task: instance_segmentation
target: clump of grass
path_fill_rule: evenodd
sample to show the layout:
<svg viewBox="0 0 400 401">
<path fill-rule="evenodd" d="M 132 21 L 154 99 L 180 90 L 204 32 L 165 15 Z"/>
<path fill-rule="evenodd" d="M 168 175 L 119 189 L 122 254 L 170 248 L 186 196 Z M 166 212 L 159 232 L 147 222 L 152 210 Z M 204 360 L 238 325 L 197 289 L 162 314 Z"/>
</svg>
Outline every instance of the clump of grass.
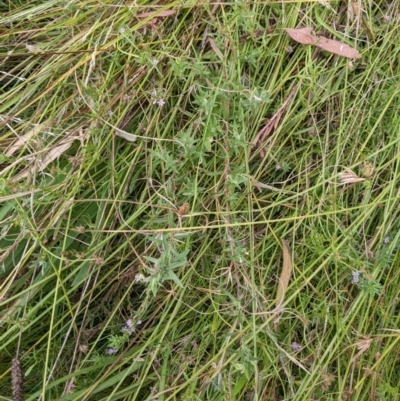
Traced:
<svg viewBox="0 0 400 401">
<path fill-rule="evenodd" d="M 349 11 L 341 2 L 219 3 L 121 4 L 107 1 L 82 4 L 51 2 L 15 2 L 1 6 L 0 100 L 1 148 L 1 278 L 0 381 L 4 397 L 12 398 L 11 361 L 21 338 L 20 353 L 23 368 L 25 400 L 68 400 L 327 399 L 396 399 L 398 383 L 398 358 L 393 357 L 398 345 L 399 220 L 399 126 L 398 107 L 399 5 L 390 2 L 366 3 Z M 351 61 L 291 42 L 282 28 L 309 25 L 326 37 L 349 42 L 364 54 L 361 60 Z M 281 238 L 292 245 L 293 274 L 280 309 L 280 321 L 275 331 L 275 298 L 282 261 Z M 254 147 L 255 136 L 280 109 L 292 92 L 293 96 L 269 135 Z"/>
</svg>

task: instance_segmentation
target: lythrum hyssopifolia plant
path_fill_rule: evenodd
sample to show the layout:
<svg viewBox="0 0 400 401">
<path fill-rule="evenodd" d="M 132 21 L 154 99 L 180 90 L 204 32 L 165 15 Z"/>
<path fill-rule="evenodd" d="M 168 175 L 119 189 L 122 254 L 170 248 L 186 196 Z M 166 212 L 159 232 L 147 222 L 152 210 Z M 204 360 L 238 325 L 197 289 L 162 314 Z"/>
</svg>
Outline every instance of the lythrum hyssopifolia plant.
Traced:
<svg viewBox="0 0 400 401">
<path fill-rule="evenodd" d="M 156 252 L 159 256 L 144 256 L 144 259 L 150 263 L 146 266 L 147 277 L 145 277 L 143 281 L 147 283 L 153 294 L 155 297 L 160 286 L 165 281 L 170 280 L 183 289 L 183 285 L 176 273 L 179 268 L 184 267 L 187 263 L 187 256 L 190 250 L 186 249 L 180 252 L 175 248 L 175 242 L 176 242 L 170 234 L 163 234 L 158 237 L 149 236 L 148 238 L 157 249 Z"/>
</svg>

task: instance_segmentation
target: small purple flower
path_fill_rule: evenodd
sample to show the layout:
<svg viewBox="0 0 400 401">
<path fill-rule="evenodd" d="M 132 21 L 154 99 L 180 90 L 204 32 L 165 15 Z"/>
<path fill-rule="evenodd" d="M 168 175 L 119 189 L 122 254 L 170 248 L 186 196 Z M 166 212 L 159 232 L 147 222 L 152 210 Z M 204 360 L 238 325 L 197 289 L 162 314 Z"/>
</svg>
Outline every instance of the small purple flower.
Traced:
<svg viewBox="0 0 400 401">
<path fill-rule="evenodd" d="M 130 319 L 129 318 L 126 322 L 125 326 L 123 326 L 121 330 L 123 333 L 127 333 L 129 336 L 133 334 L 135 332 L 135 328 L 133 326 L 132 320 Z"/>
<path fill-rule="evenodd" d="M 391 237 L 387 236 L 383 239 L 383 243 L 385 244 L 388 244 L 390 242 L 390 238 Z"/>
<path fill-rule="evenodd" d="M 163 107 L 165 104 L 165 103 L 164 99 L 160 98 L 162 99 L 155 100 L 154 99 L 153 104 L 157 104 L 159 107 Z"/>
<path fill-rule="evenodd" d="M 117 349 L 113 347 L 112 347 L 108 349 L 107 352 L 108 355 L 112 355 L 118 352 L 118 349 Z"/>
<path fill-rule="evenodd" d="M 70 394 L 72 393 L 74 388 L 75 388 L 75 386 L 73 382 L 73 381 L 72 379 L 68 385 L 67 384 L 66 394 Z"/>
<path fill-rule="evenodd" d="M 134 328 L 130 328 L 126 326 L 125 326 L 123 327 L 122 327 L 121 331 L 123 332 L 121 333 L 126 333 L 130 336 L 131 335 L 135 332 L 135 329 Z"/>
<path fill-rule="evenodd" d="M 351 284 L 357 284 L 359 282 L 360 278 L 360 273 L 357 271 L 353 271 L 352 274 L 352 279 Z"/>
<path fill-rule="evenodd" d="M 291 344 L 293 351 L 297 352 L 298 351 L 301 349 L 300 343 L 299 345 L 296 341 L 293 341 Z"/>
</svg>

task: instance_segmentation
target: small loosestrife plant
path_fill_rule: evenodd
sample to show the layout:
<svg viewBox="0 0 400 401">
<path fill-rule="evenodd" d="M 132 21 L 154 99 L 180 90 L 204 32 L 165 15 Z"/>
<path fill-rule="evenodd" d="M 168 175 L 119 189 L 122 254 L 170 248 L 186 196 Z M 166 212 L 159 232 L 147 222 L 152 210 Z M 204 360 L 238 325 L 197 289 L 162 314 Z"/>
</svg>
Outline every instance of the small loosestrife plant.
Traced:
<svg viewBox="0 0 400 401">
<path fill-rule="evenodd" d="M 187 249 L 180 252 L 174 247 L 174 241 L 171 235 L 161 235 L 161 238 L 153 237 L 148 238 L 157 248 L 158 257 L 143 256 L 145 260 L 149 262 L 145 268 L 146 276 L 143 281 L 146 283 L 151 290 L 154 296 L 156 296 L 158 290 L 164 281 L 170 280 L 183 289 L 183 285 L 182 283 L 177 275 L 177 270 L 186 266 L 187 264 L 187 257 L 189 250 Z"/>
</svg>

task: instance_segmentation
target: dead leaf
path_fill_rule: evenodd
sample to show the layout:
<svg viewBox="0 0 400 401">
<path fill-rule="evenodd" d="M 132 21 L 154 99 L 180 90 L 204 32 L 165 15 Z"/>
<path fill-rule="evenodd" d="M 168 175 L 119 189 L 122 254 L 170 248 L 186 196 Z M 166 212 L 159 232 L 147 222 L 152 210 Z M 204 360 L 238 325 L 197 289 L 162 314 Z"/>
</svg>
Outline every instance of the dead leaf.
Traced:
<svg viewBox="0 0 400 401">
<path fill-rule="evenodd" d="M 15 140 L 13 144 L 6 150 L 5 155 L 8 156 L 12 156 L 15 151 L 16 151 L 30 139 L 35 136 L 43 130 L 47 125 L 48 124 L 38 124 L 24 135 Z"/>
<path fill-rule="evenodd" d="M 222 61 L 226 60 L 224 56 L 216 44 L 214 40 L 210 37 L 207 38 L 207 39 L 211 47 L 215 53 L 219 58 Z"/>
<path fill-rule="evenodd" d="M 146 18 L 152 16 L 159 18 L 157 17 L 165 17 L 173 15 L 176 13 L 176 10 L 169 10 L 165 11 L 157 13 L 157 11 L 151 12 L 147 12 L 139 14 L 136 15 L 137 18 Z"/>
<path fill-rule="evenodd" d="M 293 88 L 289 95 L 282 105 L 278 110 L 271 118 L 268 122 L 257 134 L 253 142 L 253 146 L 261 146 L 262 144 L 270 133 L 277 128 L 285 110 L 296 93 L 299 85 L 298 82 Z M 261 157 L 264 157 L 264 153 L 265 152 L 261 151 Z"/>
<path fill-rule="evenodd" d="M 292 262 L 291 251 L 288 241 L 281 239 L 283 256 L 283 261 L 281 274 L 279 279 L 277 291 L 275 305 L 277 310 L 281 306 L 284 300 L 285 292 L 288 287 L 292 272 L 293 264 Z M 280 319 L 280 314 L 278 313 L 275 319 L 274 324 L 275 331 L 277 331 L 278 324 Z"/>
<path fill-rule="evenodd" d="M 17 175 L 13 179 L 13 181 L 18 181 L 23 178 L 28 177 L 32 171 L 38 172 L 36 171 L 43 171 L 47 166 L 49 164 L 70 148 L 72 144 L 73 140 L 77 139 L 79 138 L 71 137 L 73 138 L 68 138 L 62 141 L 56 146 L 49 151 L 41 160 L 36 159 L 36 164 L 33 166 L 29 166 L 23 170 Z"/>
<path fill-rule="evenodd" d="M 312 27 L 306 27 L 304 28 L 300 28 L 296 29 L 290 28 L 285 28 L 285 30 L 289 35 L 292 39 L 301 44 L 308 45 L 314 44 L 317 39 L 316 37 L 311 34 L 311 33 L 313 29 Z"/>
<path fill-rule="evenodd" d="M 188 212 L 190 204 L 186 202 L 180 206 L 177 210 L 177 214 L 180 216 L 186 215 Z"/>
<path fill-rule="evenodd" d="M 353 59 L 354 58 L 362 58 L 361 54 L 355 49 L 344 43 L 335 40 L 327 39 L 323 37 L 320 37 L 315 45 L 324 50 L 337 55 Z"/>
<path fill-rule="evenodd" d="M 43 171 L 47 166 L 50 163 L 60 156 L 67 150 L 71 147 L 73 141 L 69 140 L 63 142 L 59 145 L 56 147 L 52 148 L 44 158 L 40 164 L 39 169 L 39 171 Z"/>
<path fill-rule="evenodd" d="M 0 203 L 5 202 L 10 200 L 15 199 L 22 197 L 31 196 L 35 193 L 42 191 L 42 189 L 34 189 L 34 190 L 22 192 L 19 192 L 15 194 L 4 196 L 0 196 Z"/>
<path fill-rule="evenodd" d="M 354 2 L 350 2 L 348 6 L 348 15 L 349 19 L 353 21 L 355 19 L 357 19 L 359 21 L 361 18 L 361 12 L 362 10 L 361 5 L 358 1 L 358 3 Z"/>
<path fill-rule="evenodd" d="M 371 338 L 364 336 L 360 336 L 363 337 L 354 344 L 358 349 L 359 350 L 357 354 L 352 358 L 351 363 L 352 363 L 357 359 L 364 353 L 368 350 L 373 342 L 373 338 Z"/>
<path fill-rule="evenodd" d="M 292 271 L 292 263 L 291 252 L 289 244 L 287 240 L 281 239 L 282 245 L 283 260 L 282 269 L 279 281 L 276 298 L 276 307 L 282 304 L 284 297 L 284 293 L 288 286 Z"/>
<path fill-rule="evenodd" d="M 116 131 L 116 135 L 127 140 L 128 141 L 132 142 L 136 141 L 137 137 L 136 135 L 129 133 L 120 129 L 117 129 Z"/>
<path fill-rule="evenodd" d="M 44 51 L 39 47 L 27 44 L 25 46 L 28 51 L 32 53 L 41 53 Z"/>
<path fill-rule="evenodd" d="M 344 43 L 340 42 L 336 40 L 328 39 L 324 37 L 318 37 L 311 34 L 312 30 L 312 27 L 306 27 L 304 28 L 293 29 L 291 28 L 286 28 L 285 30 L 289 35 L 292 39 L 301 44 L 308 45 L 313 45 L 331 53 L 335 54 L 352 59 L 355 58 L 357 59 L 363 56 L 354 48 Z"/>
</svg>

